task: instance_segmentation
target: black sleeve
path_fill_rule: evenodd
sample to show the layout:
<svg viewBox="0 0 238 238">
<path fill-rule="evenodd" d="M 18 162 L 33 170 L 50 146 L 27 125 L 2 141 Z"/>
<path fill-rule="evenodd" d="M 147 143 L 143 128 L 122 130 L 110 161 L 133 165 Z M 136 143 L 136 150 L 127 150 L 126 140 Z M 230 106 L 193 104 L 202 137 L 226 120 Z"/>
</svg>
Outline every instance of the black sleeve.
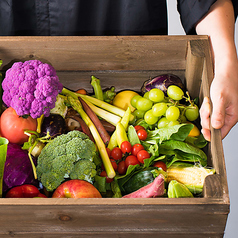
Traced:
<svg viewBox="0 0 238 238">
<path fill-rule="evenodd" d="M 182 25 L 187 35 L 188 34 L 196 34 L 195 30 L 195 26 L 200 19 L 208 12 L 210 8 L 216 1 L 217 0 L 178 0 L 177 3 L 177 8 L 180 14 L 180 17 Z M 237 17 L 238 11 L 238 0 L 232 0 L 233 6 L 234 6 L 234 10 L 235 18 Z"/>
</svg>

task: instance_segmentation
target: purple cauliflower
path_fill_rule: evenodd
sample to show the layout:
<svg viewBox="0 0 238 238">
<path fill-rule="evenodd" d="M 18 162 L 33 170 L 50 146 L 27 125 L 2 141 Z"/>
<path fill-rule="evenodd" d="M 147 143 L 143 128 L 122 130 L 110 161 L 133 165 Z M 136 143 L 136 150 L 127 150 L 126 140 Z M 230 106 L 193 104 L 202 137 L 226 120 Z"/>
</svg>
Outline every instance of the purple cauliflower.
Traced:
<svg viewBox="0 0 238 238">
<path fill-rule="evenodd" d="M 30 60 L 23 62 L 17 62 L 13 64 L 11 68 L 6 71 L 6 75 L 2 83 L 3 93 L 2 99 L 6 106 L 14 108 L 16 112 L 19 116 L 29 115 L 33 118 L 39 118 L 43 113 L 47 118 L 50 114 L 50 111 L 55 105 L 57 95 L 63 90 L 63 86 L 60 82 L 55 70 L 51 65 L 42 62 L 38 60 Z"/>
</svg>

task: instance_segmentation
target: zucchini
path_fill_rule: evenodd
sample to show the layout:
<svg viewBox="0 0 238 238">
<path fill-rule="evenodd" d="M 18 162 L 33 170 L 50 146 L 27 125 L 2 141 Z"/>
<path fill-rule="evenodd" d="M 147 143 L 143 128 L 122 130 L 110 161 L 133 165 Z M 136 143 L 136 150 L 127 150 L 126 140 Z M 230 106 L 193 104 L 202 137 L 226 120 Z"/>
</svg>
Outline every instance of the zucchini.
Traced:
<svg viewBox="0 0 238 238">
<path fill-rule="evenodd" d="M 134 175 L 125 183 L 123 187 L 126 194 L 132 193 L 133 192 L 149 184 L 154 181 L 154 177 L 150 170 L 146 170 L 139 172 Z"/>
</svg>

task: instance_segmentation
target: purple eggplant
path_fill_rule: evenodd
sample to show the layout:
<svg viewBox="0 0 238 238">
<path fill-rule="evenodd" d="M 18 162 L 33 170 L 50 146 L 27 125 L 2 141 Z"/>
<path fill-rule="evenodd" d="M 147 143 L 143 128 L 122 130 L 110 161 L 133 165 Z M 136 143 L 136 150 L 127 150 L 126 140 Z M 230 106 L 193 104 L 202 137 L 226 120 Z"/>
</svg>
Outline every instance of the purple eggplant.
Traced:
<svg viewBox="0 0 238 238">
<path fill-rule="evenodd" d="M 179 87 L 184 91 L 185 89 L 185 87 L 181 79 L 177 76 L 173 74 L 163 74 L 158 76 L 157 76 L 144 82 L 143 86 L 142 86 L 141 90 L 143 94 L 150 90 L 154 88 L 158 88 L 164 92 L 167 97 L 167 90 L 170 85 L 175 85 Z"/>
</svg>

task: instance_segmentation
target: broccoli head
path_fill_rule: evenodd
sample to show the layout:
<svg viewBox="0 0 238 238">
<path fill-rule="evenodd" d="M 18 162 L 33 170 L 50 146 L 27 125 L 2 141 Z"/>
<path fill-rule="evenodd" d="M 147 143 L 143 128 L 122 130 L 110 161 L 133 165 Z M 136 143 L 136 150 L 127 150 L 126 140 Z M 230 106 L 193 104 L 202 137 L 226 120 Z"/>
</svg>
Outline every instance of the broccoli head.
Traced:
<svg viewBox="0 0 238 238">
<path fill-rule="evenodd" d="M 96 174 L 96 166 L 93 161 L 97 158 L 98 154 L 97 153 L 96 145 L 91 141 L 87 135 L 80 131 L 74 130 L 56 137 L 51 141 L 46 144 L 38 158 L 36 170 L 37 172 L 38 179 L 47 190 L 48 191 L 52 191 L 58 187 L 65 179 L 73 178 L 78 179 L 83 179 L 87 181 L 92 183 L 94 178 Z"/>
<path fill-rule="evenodd" d="M 95 163 L 87 159 L 80 159 L 75 165 L 73 169 L 70 174 L 70 179 L 78 179 L 85 180 L 91 183 L 93 183 L 95 177 L 97 172 Z"/>
<path fill-rule="evenodd" d="M 51 65 L 42 62 L 38 60 L 31 60 L 23 62 L 17 62 L 13 64 L 11 68 L 6 71 L 5 77 L 2 83 L 3 93 L 2 97 L 3 101 L 8 107 L 12 107 L 16 112 L 20 116 L 29 115 L 33 118 L 39 118 L 43 113 L 46 117 L 50 115 L 50 111 L 55 105 L 57 95 L 63 90 L 63 86 L 60 82 L 55 70 Z"/>
</svg>

